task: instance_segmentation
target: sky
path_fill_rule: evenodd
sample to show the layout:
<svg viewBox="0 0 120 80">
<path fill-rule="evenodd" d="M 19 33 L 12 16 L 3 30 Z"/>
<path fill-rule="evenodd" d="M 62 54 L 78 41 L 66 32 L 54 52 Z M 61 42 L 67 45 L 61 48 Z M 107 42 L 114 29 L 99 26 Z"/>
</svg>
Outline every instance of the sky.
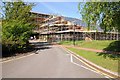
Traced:
<svg viewBox="0 0 120 80">
<path fill-rule="evenodd" d="M 83 19 L 82 18 L 78 10 L 78 3 L 80 2 L 35 2 L 34 1 L 35 5 L 32 9 L 31 11 L 34 12 L 42 13 L 51 14 L 56 14 L 62 16 L 70 17 L 79 19 Z M 2 5 L 2 2 L 0 2 L 0 5 Z M 1 13 L 1 9 L 0 11 Z"/>
<path fill-rule="evenodd" d="M 36 3 L 35 4 L 35 5 L 31 11 L 41 13 L 51 14 L 55 14 L 63 16 L 75 18 L 82 19 L 82 18 L 78 10 L 78 2 L 38 2 Z"/>
</svg>

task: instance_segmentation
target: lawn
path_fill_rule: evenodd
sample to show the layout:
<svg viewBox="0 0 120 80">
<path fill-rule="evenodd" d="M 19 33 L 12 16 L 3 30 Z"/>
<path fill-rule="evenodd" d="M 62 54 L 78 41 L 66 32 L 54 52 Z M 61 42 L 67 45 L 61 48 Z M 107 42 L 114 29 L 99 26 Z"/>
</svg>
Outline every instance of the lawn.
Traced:
<svg viewBox="0 0 120 80">
<path fill-rule="evenodd" d="M 102 49 L 112 51 L 120 51 L 119 45 L 120 47 L 120 41 L 110 40 L 98 40 L 88 41 L 80 40 L 82 41 L 78 41 L 74 42 L 76 43 L 76 46 L 78 46 L 86 48 L 100 49 Z M 73 45 L 73 41 L 64 41 L 60 42 L 60 44 L 67 45 Z"/>
<path fill-rule="evenodd" d="M 70 50 L 76 53 L 90 61 L 98 65 L 110 70 L 116 72 L 118 72 L 118 59 L 120 59 L 120 57 L 118 58 L 106 56 L 105 58 L 105 55 L 100 55 L 100 53 L 99 53 L 88 51 L 81 50 L 73 48 L 67 48 Z M 103 54 L 104 54 L 104 53 L 103 52 Z M 103 56 L 104 56 L 104 57 L 103 58 Z"/>
</svg>

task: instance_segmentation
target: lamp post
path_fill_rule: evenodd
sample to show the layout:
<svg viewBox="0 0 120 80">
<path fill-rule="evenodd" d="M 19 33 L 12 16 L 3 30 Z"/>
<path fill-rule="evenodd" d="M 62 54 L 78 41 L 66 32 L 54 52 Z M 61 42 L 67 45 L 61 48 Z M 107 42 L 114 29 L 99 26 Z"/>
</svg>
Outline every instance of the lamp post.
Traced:
<svg viewBox="0 0 120 80">
<path fill-rule="evenodd" d="M 50 42 L 50 24 L 48 22 L 48 27 L 47 38 L 47 42 Z"/>
<path fill-rule="evenodd" d="M 75 25 L 73 25 L 74 30 L 73 35 L 73 44 L 75 47 Z"/>
<path fill-rule="evenodd" d="M 73 23 L 73 45 L 75 46 L 76 45 L 75 42 L 75 23 L 74 25 L 75 20 L 71 22 Z"/>
</svg>

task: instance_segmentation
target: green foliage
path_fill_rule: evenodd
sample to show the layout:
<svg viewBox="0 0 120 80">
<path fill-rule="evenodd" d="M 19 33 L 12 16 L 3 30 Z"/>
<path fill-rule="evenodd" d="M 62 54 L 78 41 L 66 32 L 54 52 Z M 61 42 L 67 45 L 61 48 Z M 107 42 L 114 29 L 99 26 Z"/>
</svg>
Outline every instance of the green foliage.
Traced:
<svg viewBox="0 0 120 80">
<path fill-rule="evenodd" d="M 120 23 L 120 15 L 119 17 L 120 13 L 120 2 L 88 2 L 84 3 L 79 3 L 78 8 L 80 12 L 82 15 L 83 19 L 88 25 L 88 29 L 94 27 L 93 25 L 100 24 L 101 28 L 106 32 L 106 31 L 110 31 L 114 29 L 114 30 L 118 30 L 120 33 L 120 25 L 119 27 Z"/>
<path fill-rule="evenodd" d="M 17 51 L 17 50 L 25 48 L 28 42 L 28 39 L 31 33 L 32 33 L 32 29 L 36 26 L 34 25 L 36 24 L 32 23 L 33 15 L 30 14 L 30 10 L 32 9 L 33 4 L 30 4 L 26 3 L 19 1 L 21 2 L 8 2 L 4 3 L 3 11 L 5 16 L 4 15 L 4 19 L 2 23 L 3 24 L 2 27 L 2 45 L 4 46 L 3 49 L 6 48 L 4 49 L 8 49 L 8 51 Z"/>
<path fill-rule="evenodd" d="M 86 41 L 82 40 L 80 41 L 76 41 L 76 46 L 79 46 L 85 48 L 89 48 L 101 50 L 112 51 L 116 52 L 120 52 L 120 47 L 119 49 L 120 44 L 120 41 L 112 40 L 100 40 Z M 61 41 L 60 44 L 65 45 L 72 45 L 73 43 L 73 41 Z M 92 45 L 98 45 L 96 47 Z M 104 44 L 103 45 L 103 43 L 104 43 Z"/>
</svg>

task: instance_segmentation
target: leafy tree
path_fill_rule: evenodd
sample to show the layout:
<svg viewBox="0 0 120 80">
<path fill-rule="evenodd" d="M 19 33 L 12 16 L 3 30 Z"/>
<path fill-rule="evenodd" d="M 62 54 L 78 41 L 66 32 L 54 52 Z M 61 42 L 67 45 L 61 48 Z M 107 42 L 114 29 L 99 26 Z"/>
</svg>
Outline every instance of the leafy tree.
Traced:
<svg viewBox="0 0 120 80">
<path fill-rule="evenodd" d="M 110 31 L 114 29 L 114 30 L 118 30 L 120 33 L 120 25 L 119 27 L 120 23 L 120 15 L 119 17 L 120 13 L 120 2 L 88 2 L 84 3 L 79 3 L 78 8 L 80 12 L 82 15 L 83 19 L 88 25 L 88 29 L 92 28 L 93 26 L 95 29 L 95 25 L 97 24 L 101 25 L 100 26 L 105 32 Z"/>
<path fill-rule="evenodd" d="M 2 38 L 3 52 L 5 48 L 6 50 L 4 51 L 9 50 L 7 51 L 12 51 L 12 52 L 16 51 L 20 49 L 23 49 L 27 47 L 26 45 L 28 44 L 28 39 L 30 35 L 32 32 L 32 30 L 34 27 L 35 26 L 33 22 L 32 24 L 33 15 L 31 14 L 30 13 L 31 8 L 32 10 L 33 4 L 29 3 L 25 3 L 21 1 L 17 2 L 4 2 L 3 10 L 4 14 L 4 17 L 2 23 L 3 24 L 2 27 Z M 4 56 L 4 53 L 3 54 Z"/>
</svg>

